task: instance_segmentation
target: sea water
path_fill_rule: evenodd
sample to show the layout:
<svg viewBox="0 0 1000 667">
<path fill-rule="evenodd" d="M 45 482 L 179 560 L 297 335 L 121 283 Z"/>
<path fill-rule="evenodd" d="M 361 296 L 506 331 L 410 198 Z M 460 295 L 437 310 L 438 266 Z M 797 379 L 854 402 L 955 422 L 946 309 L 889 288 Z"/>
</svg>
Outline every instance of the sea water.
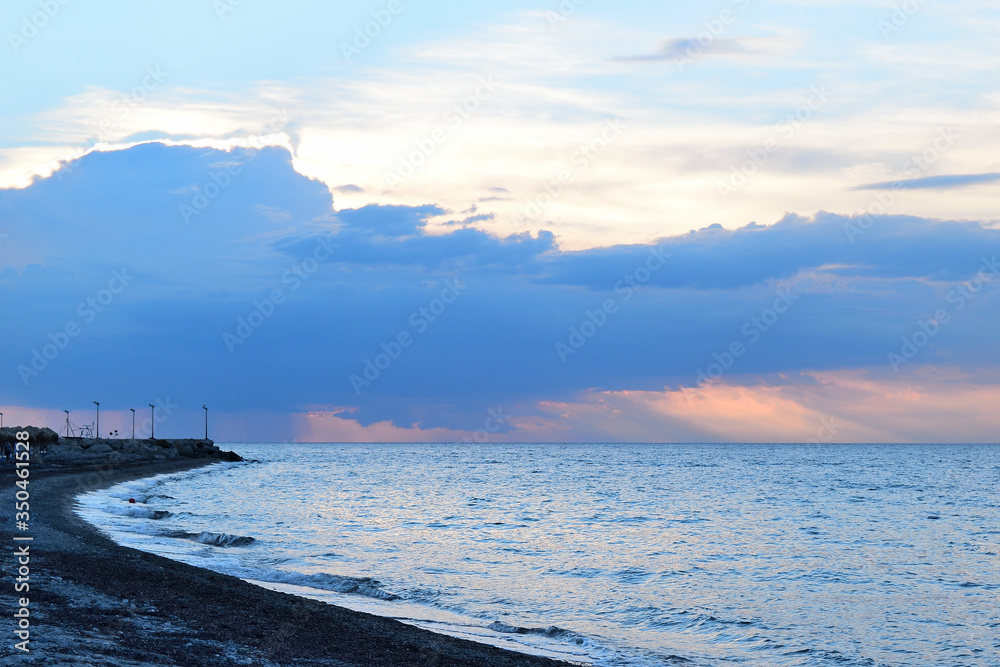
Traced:
<svg viewBox="0 0 1000 667">
<path fill-rule="evenodd" d="M 254 444 L 225 444 L 253 462 L 223 464 L 121 484 L 79 497 L 77 512 L 121 543 L 278 589 L 394 618 L 439 632 L 528 652 L 596 665 L 1000 665 L 1000 447 L 986 445 Z"/>
</svg>

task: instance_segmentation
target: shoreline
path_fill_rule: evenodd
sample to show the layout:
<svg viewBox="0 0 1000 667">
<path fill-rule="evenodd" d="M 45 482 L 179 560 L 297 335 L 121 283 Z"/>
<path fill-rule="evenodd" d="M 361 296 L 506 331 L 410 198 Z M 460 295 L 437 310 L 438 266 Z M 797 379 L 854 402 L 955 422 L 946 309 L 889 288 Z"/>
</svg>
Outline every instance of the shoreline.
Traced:
<svg viewBox="0 0 1000 667">
<path fill-rule="evenodd" d="M 435 633 L 389 619 L 259 587 L 232 576 L 221 574 L 119 545 L 73 512 L 73 501 L 76 495 L 131 480 L 193 469 L 219 461 L 202 457 L 112 466 L 107 464 L 57 469 L 31 465 L 31 558 L 30 593 L 31 629 L 30 654 L 14 649 L 13 620 L 8 617 L 0 657 L 0 665 L 91 664 L 118 667 L 141 665 L 359 665 L 474 665 L 486 667 L 554 667 L 571 663 L 529 655 Z M 10 468 L 3 468 L 2 483 L 3 570 L 10 584 L 7 595 L 13 598 L 15 558 L 12 534 L 16 476 Z"/>
</svg>

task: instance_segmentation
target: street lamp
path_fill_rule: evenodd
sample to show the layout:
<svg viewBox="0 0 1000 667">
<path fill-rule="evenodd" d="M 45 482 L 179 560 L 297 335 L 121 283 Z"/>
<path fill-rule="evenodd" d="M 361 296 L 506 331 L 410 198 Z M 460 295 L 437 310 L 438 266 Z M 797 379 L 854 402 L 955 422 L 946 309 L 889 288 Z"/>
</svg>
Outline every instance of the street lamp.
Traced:
<svg viewBox="0 0 1000 667">
<path fill-rule="evenodd" d="M 70 425 L 69 414 L 70 414 L 68 410 L 63 410 L 66 415 L 66 438 L 70 437 Z"/>
<path fill-rule="evenodd" d="M 132 414 L 132 438 L 134 441 L 135 435 L 135 409 L 130 408 L 130 410 Z"/>
<path fill-rule="evenodd" d="M 148 404 L 151 409 L 151 439 L 155 439 L 155 406 L 152 404 Z"/>
<path fill-rule="evenodd" d="M 208 438 L 208 409 L 206 405 L 202 406 L 205 411 L 205 440 L 209 439 Z"/>
<path fill-rule="evenodd" d="M 3 414 L 4 413 L 0 412 L 0 428 L 3 428 L 2 423 Z"/>
<path fill-rule="evenodd" d="M 96 401 L 92 402 L 98 407 L 96 409 L 97 411 L 95 426 L 96 438 L 100 440 L 99 417 L 99 407 L 100 403 Z"/>
</svg>

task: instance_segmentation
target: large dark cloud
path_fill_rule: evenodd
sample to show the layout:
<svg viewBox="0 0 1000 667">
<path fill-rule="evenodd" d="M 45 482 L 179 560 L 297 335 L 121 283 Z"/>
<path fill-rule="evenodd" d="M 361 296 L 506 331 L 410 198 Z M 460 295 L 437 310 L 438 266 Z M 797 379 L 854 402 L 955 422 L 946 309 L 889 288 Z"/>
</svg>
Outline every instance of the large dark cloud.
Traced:
<svg viewBox="0 0 1000 667">
<path fill-rule="evenodd" d="M 368 206 L 360 209 L 340 212 L 336 217 L 339 228 L 335 238 L 338 245 L 337 262 L 381 269 L 392 267 L 418 267 L 426 270 L 537 271 L 539 256 L 556 249 L 553 234 L 542 231 L 536 238 L 525 234 L 500 239 L 474 228 L 464 227 L 443 235 L 429 235 L 425 233 L 426 217 L 445 213 L 440 208 L 433 206 L 408 207 L 394 206 Z M 274 241 L 273 246 L 293 254 L 303 252 L 316 243 L 323 231 L 283 237 Z"/>
<path fill-rule="evenodd" d="M 289 154 L 281 149 L 227 152 L 152 144 L 112 153 L 93 153 L 25 189 L 0 191 L 0 284 L 4 293 L 0 309 L 0 401 L 54 408 L 84 406 L 99 395 L 103 405 L 138 406 L 160 395 L 189 406 L 208 401 L 218 410 L 296 410 L 315 405 L 356 406 L 362 424 L 388 419 L 397 424 L 478 428 L 487 408 L 571 398 L 582 389 L 651 389 L 695 383 L 697 375 L 736 340 L 749 348 L 729 372 L 748 375 L 866 366 L 888 369 L 885 355 L 939 308 L 950 308 L 947 291 L 976 272 L 1000 247 L 1000 232 L 983 224 L 894 216 L 854 219 L 827 213 L 730 230 L 715 226 L 662 240 L 657 246 L 620 245 L 577 252 L 561 252 L 550 233 L 499 238 L 468 226 L 428 235 L 425 220 L 445 213 L 435 206 L 405 207 L 372 206 L 335 212 L 328 188 L 293 171 Z M 989 335 L 1000 323 L 994 283 L 988 283 L 921 353 L 920 361 L 970 367 L 1000 362 L 1000 353 Z M 26 387 L 17 370 L 72 321 L 81 332 Z M 350 381 L 405 331 L 413 342 L 358 394 Z M 750 344 L 745 327 L 774 304 L 779 285 L 796 296 L 792 307 Z M 555 349 L 589 318 L 604 322 L 582 348 L 561 360 Z M 124 266 L 130 283 L 87 322 L 87 298 L 98 298 Z M 257 309 L 270 313 L 245 341 L 227 346 L 225 338 Z M 436 307 L 447 280 L 463 290 L 433 321 L 419 309 Z M 596 313 L 609 298 L 618 309 L 606 319 Z M 662 267 L 645 274 L 657 254 L 670 256 Z M 277 289 L 285 299 L 272 307 L 265 302 Z"/>
</svg>

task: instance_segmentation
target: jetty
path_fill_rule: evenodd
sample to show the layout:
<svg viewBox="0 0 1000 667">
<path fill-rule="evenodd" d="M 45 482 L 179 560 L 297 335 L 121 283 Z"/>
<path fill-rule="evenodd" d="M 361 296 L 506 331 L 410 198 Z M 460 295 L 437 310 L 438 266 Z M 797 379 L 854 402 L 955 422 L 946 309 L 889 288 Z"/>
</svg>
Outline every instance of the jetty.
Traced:
<svg viewBox="0 0 1000 667">
<path fill-rule="evenodd" d="M 239 461 L 243 460 L 237 453 L 220 450 L 211 439 L 165 439 L 97 438 L 65 437 L 48 428 L 27 427 L 5 427 L 0 430 L 0 446 L 9 443 L 13 448 L 17 442 L 16 433 L 26 431 L 29 435 L 29 459 L 33 465 L 41 465 L 47 467 L 74 467 L 95 464 L 129 464 L 174 459 L 213 459 L 221 461 Z"/>
</svg>

